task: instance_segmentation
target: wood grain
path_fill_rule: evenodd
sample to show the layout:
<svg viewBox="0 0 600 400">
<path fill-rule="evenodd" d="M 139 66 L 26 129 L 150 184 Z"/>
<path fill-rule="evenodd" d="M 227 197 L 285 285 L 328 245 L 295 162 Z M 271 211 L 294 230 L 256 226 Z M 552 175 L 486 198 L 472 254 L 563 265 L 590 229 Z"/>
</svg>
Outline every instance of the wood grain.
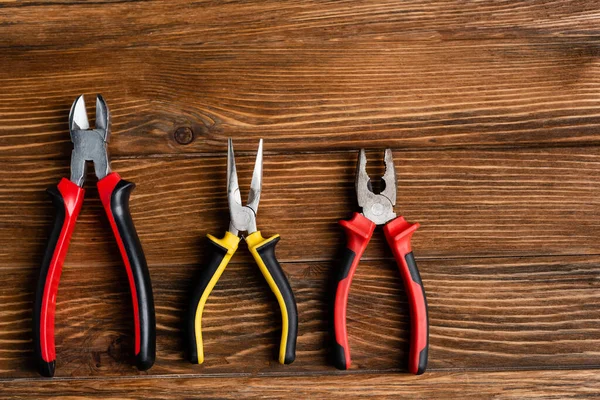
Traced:
<svg viewBox="0 0 600 400">
<path fill-rule="evenodd" d="M 327 281 L 334 267 L 332 263 L 283 263 L 297 300 L 300 320 L 296 362 L 284 367 L 275 361 L 281 320 L 275 300 L 255 264 L 230 264 L 215 289 L 206 308 L 203 321 L 206 361 L 202 366 L 193 366 L 185 359 L 182 326 L 189 295 L 198 267 L 151 267 L 157 313 L 157 363 L 149 372 L 139 373 L 131 366 L 132 324 L 129 295 L 125 272 L 120 265 L 91 268 L 66 266 L 59 290 L 56 323 L 58 376 L 89 376 L 197 374 L 203 375 L 261 373 L 285 374 L 306 372 L 333 373 L 337 371 L 327 363 Z M 422 260 L 419 265 L 428 296 L 431 342 L 429 367 L 431 371 L 482 368 L 491 370 L 523 368 L 550 369 L 557 367 L 597 367 L 600 336 L 599 256 L 503 259 Z M 409 330 L 408 310 L 401 280 L 393 260 L 362 262 L 353 283 L 348 308 L 348 326 L 354 371 L 405 371 Z M 0 291 L 0 378 L 35 377 L 37 372 L 31 367 L 30 314 L 36 270 L 13 268 L 3 271 L 4 284 Z"/>
<path fill-rule="evenodd" d="M 596 148 L 550 150 L 410 152 L 395 151 L 399 189 L 397 211 L 408 219 L 422 224 L 413 241 L 417 258 L 542 255 L 547 254 L 600 254 L 598 206 L 600 178 L 600 154 Z M 225 191 L 226 159 L 220 156 L 197 159 L 131 159 L 114 162 L 113 167 L 125 178 L 137 183 L 131 202 L 133 216 L 150 265 L 197 265 L 202 258 L 204 248 L 201 244 L 206 234 L 222 235 L 228 226 L 229 220 Z M 281 261 L 330 261 L 345 241 L 337 220 L 349 217 L 357 207 L 354 186 L 356 153 L 289 155 L 267 154 L 265 158 L 263 191 L 257 222 L 264 235 L 280 234 L 283 238 L 278 246 L 278 255 Z M 57 160 L 40 162 L 7 162 L 0 164 L 0 178 L 5 184 L 0 190 L 0 224 L 3 228 L 5 245 L 0 251 L 0 267 L 38 267 L 51 223 L 53 210 L 44 189 L 58 182 L 61 176 L 68 176 L 68 163 Z M 83 208 L 66 261 L 67 265 L 93 266 L 119 262 L 118 252 L 98 198 L 94 183 L 91 179 Z M 365 254 L 366 259 L 391 258 L 381 231 L 377 232 Z M 246 197 L 253 166 L 253 158 L 237 156 L 241 192 Z M 382 152 L 368 152 L 370 170 L 375 174 L 382 174 Z M 250 257 L 241 251 L 231 262 L 246 262 Z"/>
<path fill-rule="evenodd" d="M 372 39 L 364 40 L 332 40 L 315 45 L 296 40 L 272 43 L 208 44 L 190 49 L 181 47 L 109 49 L 42 51 L 13 49 L 0 53 L 0 85 L 5 93 L 0 96 L 0 158 L 68 158 L 71 147 L 67 124 L 69 109 L 76 95 L 103 93 L 113 115 L 113 138 L 110 149 L 114 157 L 148 155 L 224 153 L 228 136 L 236 138 L 237 150 L 253 150 L 259 137 L 267 138 L 269 151 L 334 151 L 389 147 L 406 149 L 495 148 L 598 145 L 599 116 L 598 45 L 596 39 L 555 39 L 539 41 L 520 38 L 495 41 L 411 42 Z M 175 138 L 177 129 L 188 128 L 192 135 Z"/>
<path fill-rule="evenodd" d="M 458 0 L 296 1 L 65 0 L 48 2 L 0 0 L 0 331 L 0 398 L 237 398 L 241 397 L 360 398 L 589 398 L 598 396 L 599 301 L 600 169 L 599 2 L 582 0 L 511 0 L 463 2 Z M 53 211 L 43 190 L 67 175 L 71 146 L 66 119 L 74 97 L 104 93 L 113 116 L 113 168 L 138 185 L 132 196 L 131 208 L 150 266 L 157 308 L 158 354 L 156 367 L 142 374 L 130 365 L 132 320 L 126 276 L 91 179 L 67 261 L 58 299 L 57 332 L 58 380 L 39 380 L 31 361 L 31 302 Z M 344 239 L 336 222 L 356 209 L 353 182 L 357 148 L 370 148 L 369 160 L 381 159 L 382 148 L 394 148 L 399 186 L 398 212 L 422 225 L 412 241 L 428 295 L 431 327 L 430 372 L 419 378 L 404 375 L 409 326 L 406 299 L 391 255 L 378 231 L 359 268 L 350 298 L 348 322 L 354 369 L 340 374 L 327 363 L 326 283 Z M 247 188 L 258 138 L 265 138 L 265 178 L 258 223 L 264 235 L 282 234 L 277 253 L 296 293 L 301 320 L 297 362 L 287 367 L 275 363 L 279 310 L 243 245 L 211 296 L 205 314 L 206 364 L 194 367 L 185 361 L 181 327 L 191 285 L 204 257 L 205 233 L 221 234 L 229 224 L 224 194 L 226 137 L 234 137 L 243 195 Z M 377 176 L 383 168 L 371 162 L 370 171 Z"/>
<path fill-rule="evenodd" d="M 185 398 L 238 399 L 243 398 L 278 399 L 290 397 L 299 397 L 305 399 L 319 399 L 328 398 L 345 399 L 349 397 L 355 399 L 374 398 L 389 399 L 406 398 L 433 399 L 461 398 L 528 399 L 569 399 L 594 398 L 600 389 L 597 370 L 567 371 L 435 372 L 417 377 L 399 374 L 318 376 L 314 375 L 284 376 L 237 376 L 226 379 L 189 376 L 176 376 L 164 379 L 147 379 L 125 378 L 100 380 L 90 379 L 40 380 L 17 380 L 9 382 L 0 382 L 0 398 L 22 398 L 24 393 L 41 398 L 77 399 L 81 398 L 100 399 L 171 399 L 175 393 Z"/>
<path fill-rule="evenodd" d="M 21 398 L 23 393 L 40 398 L 136 399 L 142 397 L 146 399 L 171 399 L 175 393 L 185 398 L 237 399 L 243 398 L 278 399 L 292 397 L 307 399 L 338 398 L 380 398 L 384 399 L 413 398 L 425 399 L 460 398 L 531 399 L 578 399 L 595 397 L 600 389 L 597 370 L 575 370 L 571 371 L 435 372 L 417 377 L 399 374 L 319 376 L 305 375 L 290 377 L 256 376 L 234 377 L 228 379 L 180 376 L 163 379 L 138 379 L 132 378 L 99 380 L 81 379 L 55 380 L 18 380 L 10 382 L 0 382 L 0 398 Z"/>
<path fill-rule="evenodd" d="M 463 2 L 458 0 L 360 1 L 306 1 L 302 2 L 269 0 L 264 2 L 240 1 L 217 2 L 207 1 L 191 2 L 183 0 L 139 1 L 102 0 L 91 3 L 79 0 L 54 1 L 43 3 L 28 1 L 4 1 L 0 14 L 2 30 L 0 46 L 5 48 L 52 49 L 102 47 L 185 46 L 219 43 L 303 41 L 307 42 L 336 40 L 341 38 L 366 37 L 372 40 L 391 35 L 413 40 L 473 39 L 495 39 L 505 37 L 565 37 L 598 36 L 597 3 L 583 0 L 510 0 Z"/>
</svg>

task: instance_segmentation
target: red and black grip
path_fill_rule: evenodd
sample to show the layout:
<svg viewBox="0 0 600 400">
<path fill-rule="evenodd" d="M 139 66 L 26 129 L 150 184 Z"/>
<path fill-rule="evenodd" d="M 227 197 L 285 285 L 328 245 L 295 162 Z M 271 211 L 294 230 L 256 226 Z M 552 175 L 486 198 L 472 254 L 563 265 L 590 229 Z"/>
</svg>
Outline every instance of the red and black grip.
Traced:
<svg viewBox="0 0 600 400">
<path fill-rule="evenodd" d="M 34 353 L 39 372 L 43 376 L 50 377 L 54 376 L 56 355 L 55 350 L 54 327 L 57 292 L 63 265 L 78 215 L 80 211 L 84 196 L 84 189 L 67 179 L 63 178 L 58 185 L 50 187 L 47 191 L 55 208 L 55 214 L 52 228 L 44 255 L 39 277 L 36 288 L 33 315 L 33 331 Z"/>
<path fill-rule="evenodd" d="M 349 220 L 342 220 L 339 222 L 345 231 L 347 240 L 346 247 L 342 249 L 339 258 L 339 265 L 332 283 L 332 292 L 334 296 L 330 304 L 332 305 L 331 316 L 332 344 L 331 359 L 332 363 L 339 369 L 345 370 L 349 368 L 351 364 L 350 351 L 348 341 L 346 322 L 346 318 L 348 297 L 353 276 L 360 259 L 370 240 L 376 226 L 374 223 L 359 213 L 354 213 L 353 217 Z"/>
<path fill-rule="evenodd" d="M 404 284 L 408 299 L 411 323 L 411 332 L 408 369 L 410 373 L 419 375 L 425 372 L 427 364 L 429 341 L 429 328 L 427 302 L 425 292 L 417 266 L 411 248 L 411 237 L 418 227 L 419 223 L 411 224 L 402 217 L 398 217 L 387 224 L 383 228 L 386 238 L 398 265 Z"/>
<path fill-rule="evenodd" d="M 134 184 L 124 180 L 116 173 L 111 173 L 99 181 L 97 185 L 100 197 L 114 234 L 127 272 L 132 299 L 134 316 L 135 342 L 134 350 L 137 368 L 143 371 L 148 370 L 154 364 L 156 349 L 156 327 L 154 303 L 150 277 L 144 253 L 129 211 L 129 200 L 131 191 L 135 188 Z"/>
</svg>

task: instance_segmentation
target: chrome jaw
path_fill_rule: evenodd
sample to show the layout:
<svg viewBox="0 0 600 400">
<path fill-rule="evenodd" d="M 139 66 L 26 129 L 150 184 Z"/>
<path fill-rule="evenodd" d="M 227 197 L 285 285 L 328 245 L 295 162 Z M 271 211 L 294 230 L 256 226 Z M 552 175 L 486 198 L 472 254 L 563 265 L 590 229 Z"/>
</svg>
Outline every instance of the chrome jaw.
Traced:
<svg viewBox="0 0 600 400">
<path fill-rule="evenodd" d="M 87 161 L 93 161 L 95 173 L 99 180 L 108 175 L 111 171 L 108 154 L 107 146 L 110 136 L 110 114 L 105 101 L 101 95 L 97 95 L 96 102 L 96 124 L 95 129 L 90 129 L 89 123 L 86 111 L 84 96 L 80 94 L 74 102 L 71 108 L 69 119 L 69 125 L 72 143 L 74 144 L 71 161 L 71 181 L 81 187 L 84 183 L 87 172 Z"/>
<path fill-rule="evenodd" d="M 260 138 L 250 189 L 247 206 L 243 206 L 241 200 L 241 196 L 239 188 L 233 148 L 232 141 L 229 137 L 228 144 L 227 177 L 228 199 L 230 214 L 230 221 L 229 232 L 236 235 L 243 231 L 249 234 L 253 233 L 257 231 L 256 218 L 260 197 L 262 184 L 263 156 L 263 140 Z"/>
<path fill-rule="evenodd" d="M 395 218 L 394 208 L 396 201 L 396 176 L 393 162 L 391 149 L 386 149 L 384 158 L 385 166 L 385 173 L 381 179 L 384 185 L 384 189 L 378 194 L 373 193 L 369 177 L 366 171 L 366 165 L 367 161 L 364 149 L 360 149 L 357 166 L 356 179 L 355 185 L 358 203 L 363 211 L 363 215 L 377 225 L 385 224 Z"/>
</svg>

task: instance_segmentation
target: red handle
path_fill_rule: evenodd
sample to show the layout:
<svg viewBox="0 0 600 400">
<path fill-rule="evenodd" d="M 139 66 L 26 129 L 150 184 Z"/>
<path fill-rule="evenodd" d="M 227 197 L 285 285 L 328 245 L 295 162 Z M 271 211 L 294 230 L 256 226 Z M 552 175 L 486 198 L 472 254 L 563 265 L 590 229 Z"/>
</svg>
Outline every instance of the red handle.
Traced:
<svg viewBox="0 0 600 400">
<path fill-rule="evenodd" d="M 33 330 L 34 350 L 40 374 L 50 377 L 54 375 L 56 354 L 55 353 L 54 327 L 57 292 L 63 265 L 77 218 L 81 208 L 84 196 L 84 189 L 64 177 L 57 186 L 49 187 L 48 192 L 55 208 L 55 218 L 44 256 L 36 289 L 36 295 L 34 303 Z"/>
<path fill-rule="evenodd" d="M 369 242 L 376 226 L 374 223 L 359 213 L 354 213 L 353 218 L 347 221 L 343 219 L 339 222 L 342 226 L 346 234 L 347 239 L 347 243 L 340 256 L 339 267 L 333 281 L 333 287 L 334 299 L 332 300 L 333 308 L 333 318 L 332 335 L 333 339 L 332 360 L 335 366 L 339 369 L 348 369 L 351 364 L 350 352 L 348 342 L 346 322 L 347 304 L 350 287 L 354 273 L 361 257 Z"/>
<path fill-rule="evenodd" d="M 398 265 L 404 283 L 408 298 L 411 321 L 411 333 L 409 357 L 409 372 L 419 375 L 425 372 L 428 356 L 429 334 L 428 314 L 426 298 L 420 275 L 411 249 L 411 238 L 414 232 L 419 227 L 418 223 L 410 224 L 402 217 L 398 217 L 384 226 L 384 233 Z"/>
<path fill-rule="evenodd" d="M 127 272 L 132 300 L 134 316 L 135 342 L 135 356 L 138 369 L 147 370 L 154 364 L 156 347 L 156 328 L 154 304 L 151 283 L 146 260 L 129 211 L 129 196 L 135 185 L 122 179 L 117 173 L 111 173 L 97 183 L 99 195 L 111 226 L 115 237 Z"/>
</svg>

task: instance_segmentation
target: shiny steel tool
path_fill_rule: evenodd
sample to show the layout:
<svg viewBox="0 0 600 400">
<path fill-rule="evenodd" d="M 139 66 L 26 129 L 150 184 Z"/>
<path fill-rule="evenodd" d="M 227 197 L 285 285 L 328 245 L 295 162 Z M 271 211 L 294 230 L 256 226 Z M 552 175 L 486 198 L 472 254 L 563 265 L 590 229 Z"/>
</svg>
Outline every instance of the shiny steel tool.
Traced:
<svg viewBox="0 0 600 400">
<path fill-rule="evenodd" d="M 90 130 L 83 94 L 74 101 L 70 112 L 69 125 L 72 142 L 74 146 L 71 159 L 71 180 L 63 178 L 58 185 L 50 187 L 48 191 L 56 211 L 53 226 L 43 260 L 34 303 L 34 351 L 40 374 L 51 377 L 55 371 L 55 359 L 54 322 L 57 294 L 60 277 L 70 241 L 84 198 L 84 191 L 83 187 L 87 171 L 87 161 L 93 162 L 95 172 L 98 178 L 97 186 L 100 198 L 115 236 L 127 272 L 133 304 L 135 337 L 134 351 L 137 367 L 141 370 L 147 370 L 153 365 L 155 358 L 155 315 L 151 283 L 145 257 L 129 211 L 129 196 L 135 185 L 122 179 L 117 173 L 111 171 L 107 147 L 110 136 L 110 117 L 108 108 L 103 98 L 99 94 L 96 99 L 96 127 Z"/>
<path fill-rule="evenodd" d="M 275 257 L 275 247 L 279 239 L 279 234 L 265 240 L 257 229 L 256 218 L 260 198 L 262 182 L 263 152 L 262 138 L 259 144 L 247 205 L 242 205 L 235 163 L 232 141 L 228 139 L 227 175 L 227 194 L 230 217 L 229 228 L 222 240 L 208 234 L 209 246 L 206 263 L 200 272 L 200 278 L 195 288 L 189 309 L 188 326 L 190 362 L 200 365 L 204 360 L 202 333 L 202 315 L 208 297 L 236 250 L 241 239 L 240 234 L 247 233 L 244 237 L 250 251 L 269 286 L 275 295 L 280 307 L 282 322 L 282 330 L 278 360 L 282 365 L 294 362 L 298 324 L 297 308 L 294 296 L 285 274 Z"/>
<path fill-rule="evenodd" d="M 426 369 L 428 353 L 429 331 L 427 305 L 425 293 L 411 248 L 411 237 L 418 227 L 418 223 L 410 224 L 402 217 L 397 217 L 394 208 L 396 201 L 396 178 L 391 149 L 386 149 L 384 158 L 386 169 L 382 179 L 382 190 L 377 194 L 373 192 L 371 182 L 366 170 L 366 158 L 365 151 L 360 149 L 356 175 L 356 192 L 358 204 L 362 209 L 362 213 L 354 213 L 352 219 L 339 221 L 347 236 L 347 243 L 340 257 L 340 267 L 334 279 L 332 333 L 333 343 L 332 356 L 335 366 L 340 369 L 348 369 L 351 363 L 346 324 L 347 302 L 352 279 L 360 259 L 368 244 L 377 225 L 383 225 L 384 234 L 393 253 L 401 273 L 409 302 L 411 325 L 411 335 L 409 357 L 409 373 L 422 374 Z"/>
</svg>

